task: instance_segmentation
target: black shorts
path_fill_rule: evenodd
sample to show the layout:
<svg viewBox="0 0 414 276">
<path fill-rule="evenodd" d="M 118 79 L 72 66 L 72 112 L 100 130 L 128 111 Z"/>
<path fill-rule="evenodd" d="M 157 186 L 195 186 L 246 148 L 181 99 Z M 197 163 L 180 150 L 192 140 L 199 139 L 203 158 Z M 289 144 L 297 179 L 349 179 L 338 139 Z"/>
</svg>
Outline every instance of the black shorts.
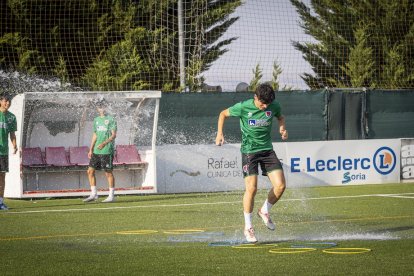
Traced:
<svg viewBox="0 0 414 276">
<path fill-rule="evenodd" d="M 91 167 L 95 169 L 96 170 L 103 170 L 108 171 L 108 172 L 113 170 L 113 155 L 111 154 L 92 154 L 92 156 L 90 160 L 89 167 Z"/>
<path fill-rule="evenodd" d="M 258 168 L 259 163 L 262 171 L 262 175 L 266 176 L 270 172 L 276 170 L 283 170 L 282 164 L 278 158 L 273 150 L 266 151 L 262 151 L 253 153 L 247 153 L 249 154 L 242 153 L 242 162 L 243 176 L 246 177 L 252 175 L 258 175 Z"/>
<path fill-rule="evenodd" d="M 9 156 L 7 155 L 0 155 L 0 172 L 8 172 L 9 170 Z"/>
</svg>

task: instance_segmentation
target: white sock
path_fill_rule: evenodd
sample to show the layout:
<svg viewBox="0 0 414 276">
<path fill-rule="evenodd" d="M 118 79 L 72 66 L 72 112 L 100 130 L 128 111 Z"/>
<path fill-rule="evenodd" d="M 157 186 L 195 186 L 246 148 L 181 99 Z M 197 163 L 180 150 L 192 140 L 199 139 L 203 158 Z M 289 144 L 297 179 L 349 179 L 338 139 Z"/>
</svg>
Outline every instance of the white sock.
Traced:
<svg viewBox="0 0 414 276">
<path fill-rule="evenodd" d="M 252 213 L 248 213 L 244 212 L 245 225 L 245 229 L 253 228 L 252 227 Z"/>
<path fill-rule="evenodd" d="M 97 190 L 96 186 L 91 186 L 91 195 L 94 196 L 97 194 Z"/>
<path fill-rule="evenodd" d="M 261 209 L 261 212 L 265 214 L 268 214 L 269 213 L 271 208 L 272 208 L 273 204 L 269 203 L 267 199 L 266 199 Z"/>
<path fill-rule="evenodd" d="M 109 188 L 109 193 L 108 197 L 113 198 L 114 196 L 114 188 Z"/>
</svg>

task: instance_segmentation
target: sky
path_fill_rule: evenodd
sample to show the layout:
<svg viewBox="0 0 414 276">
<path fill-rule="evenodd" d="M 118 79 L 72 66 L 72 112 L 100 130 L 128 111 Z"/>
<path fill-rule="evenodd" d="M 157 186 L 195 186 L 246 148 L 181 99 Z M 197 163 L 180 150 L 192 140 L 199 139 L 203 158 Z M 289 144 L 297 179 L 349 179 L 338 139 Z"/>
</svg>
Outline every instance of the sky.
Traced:
<svg viewBox="0 0 414 276">
<path fill-rule="evenodd" d="M 259 63 L 263 73 L 262 82 L 271 80 L 274 60 L 278 62 L 283 71 L 280 77 L 279 81 L 282 87 L 285 85 L 299 89 L 308 89 L 305 83 L 299 76 L 305 72 L 312 73 L 311 66 L 302 58 L 302 53 L 296 50 L 292 45 L 292 41 L 309 42 L 313 42 L 312 38 L 304 33 L 299 24 L 299 17 L 294 7 L 289 0 L 245 0 L 243 5 L 236 10 L 235 15 L 240 17 L 238 21 L 231 26 L 222 38 L 237 37 L 239 38 L 227 47 L 228 52 L 223 55 L 204 73 L 205 81 L 208 85 L 220 85 L 224 91 L 234 91 L 238 83 L 242 82 L 249 83 L 253 77 L 253 70 Z M 305 4 L 309 5 L 309 0 L 304 0 Z"/>
</svg>

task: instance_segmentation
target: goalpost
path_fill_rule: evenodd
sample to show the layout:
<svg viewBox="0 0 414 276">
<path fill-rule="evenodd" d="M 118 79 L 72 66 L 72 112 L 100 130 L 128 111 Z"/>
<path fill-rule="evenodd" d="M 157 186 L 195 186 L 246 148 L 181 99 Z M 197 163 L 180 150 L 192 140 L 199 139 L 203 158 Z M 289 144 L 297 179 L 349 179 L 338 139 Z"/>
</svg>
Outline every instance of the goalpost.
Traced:
<svg viewBox="0 0 414 276">
<path fill-rule="evenodd" d="M 117 124 L 117 136 L 115 142 L 114 168 L 115 194 L 130 194 L 157 193 L 156 176 L 156 152 L 155 145 L 159 106 L 161 91 L 141 91 L 137 92 L 93 92 L 25 93 L 17 95 L 12 101 L 10 111 L 16 115 L 18 127 L 16 134 L 19 154 L 9 156 L 10 164 L 10 171 L 6 175 L 5 197 L 18 198 L 81 196 L 89 194 L 90 190 L 87 175 L 88 161 L 87 154 L 91 141 L 93 129 L 93 118 L 99 115 L 92 102 L 97 99 L 103 98 L 109 103 L 106 112 L 115 117 Z M 98 194 L 106 194 L 108 190 L 108 184 L 104 172 L 96 171 Z"/>
</svg>

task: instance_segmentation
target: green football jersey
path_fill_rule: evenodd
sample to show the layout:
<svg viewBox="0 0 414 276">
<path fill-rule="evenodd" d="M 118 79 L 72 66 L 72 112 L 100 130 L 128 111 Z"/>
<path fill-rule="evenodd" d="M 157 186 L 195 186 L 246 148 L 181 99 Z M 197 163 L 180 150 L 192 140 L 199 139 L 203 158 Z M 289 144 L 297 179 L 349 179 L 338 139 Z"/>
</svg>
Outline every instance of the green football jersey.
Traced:
<svg viewBox="0 0 414 276">
<path fill-rule="evenodd" d="M 117 124 L 113 116 L 105 115 L 107 116 L 101 117 L 99 116 L 94 119 L 93 126 L 94 133 L 96 134 L 97 138 L 93 151 L 94 154 L 113 154 L 114 152 L 114 141 L 111 142 L 106 145 L 102 149 L 98 149 L 98 146 L 106 140 L 112 135 L 112 131 L 117 131 Z"/>
<path fill-rule="evenodd" d="M 17 123 L 15 115 L 8 111 L 4 113 L 0 111 L 0 155 L 9 155 L 8 138 L 10 132 L 15 132 L 17 129 Z"/>
<path fill-rule="evenodd" d="M 258 109 L 254 104 L 254 100 L 252 99 L 238 103 L 229 108 L 230 116 L 235 116 L 240 118 L 240 124 L 242 135 L 241 153 L 251 153 L 273 149 L 271 135 L 273 117 L 281 117 L 281 108 L 278 102 L 274 101 L 264 110 Z"/>
</svg>

